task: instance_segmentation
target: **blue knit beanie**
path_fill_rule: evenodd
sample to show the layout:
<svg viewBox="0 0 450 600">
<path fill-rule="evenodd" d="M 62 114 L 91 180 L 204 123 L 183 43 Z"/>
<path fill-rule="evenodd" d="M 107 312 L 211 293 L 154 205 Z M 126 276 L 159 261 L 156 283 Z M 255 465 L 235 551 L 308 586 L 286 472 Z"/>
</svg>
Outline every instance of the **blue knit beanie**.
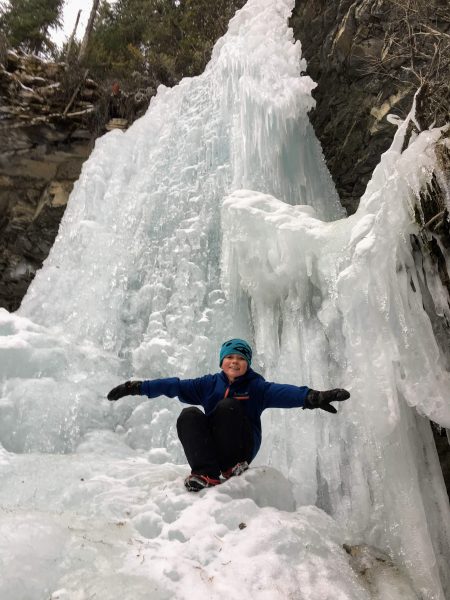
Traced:
<svg viewBox="0 0 450 600">
<path fill-rule="evenodd" d="M 237 338 L 225 342 L 222 344 L 220 352 L 220 367 L 222 364 L 222 362 L 225 357 L 232 354 L 236 354 L 242 356 L 247 362 L 249 366 L 251 365 L 252 355 L 252 349 L 248 343 L 244 340 Z"/>
</svg>

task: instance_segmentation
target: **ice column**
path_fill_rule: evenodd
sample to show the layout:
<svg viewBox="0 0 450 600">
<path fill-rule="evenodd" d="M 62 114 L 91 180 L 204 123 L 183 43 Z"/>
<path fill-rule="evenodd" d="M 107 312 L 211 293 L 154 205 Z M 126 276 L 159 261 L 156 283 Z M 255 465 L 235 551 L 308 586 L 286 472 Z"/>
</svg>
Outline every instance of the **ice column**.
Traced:
<svg viewBox="0 0 450 600">
<path fill-rule="evenodd" d="M 259 460 L 281 466 L 297 484 L 297 499 L 302 503 L 317 503 L 344 524 L 353 543 L 363 540 L 388 551 L 407 567 L 417 590 L 427 598 L 443 598 L 448 579 L 450 529 L 449 506 L 428 421 L 419 415 L 425 415 L 447 427 L 450 423 L 450 376 L 425 312 L 409 240 L 410 233 L 416 232 L 413 203 L 435 168 L 434 148 L 441 134 L 439 130 L 422 133 L 406 151 L 401 152 L 407 122 L 401 126 L 393 144 L 376 169 L 357 213 L 349 218 L 325 224 L 313 215 L 310 207 L 290 206 L 267 194 L 248 190 L 235 191 L 224 202 L 223 222 L 230 234 L 223 241 L 223 279 L 231 298 L 247 298 L 255 335 L 257 359 L 269 378 L 318 388 L 347 387 L 353 397 L 341 407 L 336 417 L 326 413 L 303 411 L 272 412 L 265 417 L 266 442 Z"/>
<path fill-rule="evenodd" d="M 146 115 L 124 133 L 116 131 L 100 138 L 74 189 L 54 247 L 41 272 L 36 276 L 19 313 L 45 326 L 64 326 L 64 331 L 77 339 L 90 339 L 125 358 L 124 369 L 152 376 L 172 373 L 176 365 L 179 374 L 216 368 L 217 343 L 234 329 L 222 315 L 228 314 L 219 278 L 221 236 L 228 233 L 220 225 L 220 206 L 224 196 L 237 188 L 250 187 L 270 193 L 291 204 L 311 204 L 326 221 L 343 214 L 317 142 L 306 116 L 314 102 L 309 92 L 315 85 L 308 76 L 299 74 L 305 69 L 299 42 L 295 43 L 286 22 L 294 5 L 292 0 L 251 0 L 232 20 L 227 34 L 216 44 L 211 61 L 202 76 L 184 80 L 173 89 L 160 88 Z M 196 359 L 188 358 L 194 348 Z"/>
</svg>

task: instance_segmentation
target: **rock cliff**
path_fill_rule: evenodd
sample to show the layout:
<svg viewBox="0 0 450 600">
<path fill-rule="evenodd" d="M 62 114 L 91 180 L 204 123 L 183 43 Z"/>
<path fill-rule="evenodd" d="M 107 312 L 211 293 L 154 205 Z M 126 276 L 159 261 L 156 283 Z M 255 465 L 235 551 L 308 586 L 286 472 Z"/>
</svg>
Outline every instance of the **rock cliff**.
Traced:
<svg viewBox="0 0 450 600">
<path fill-rule="evenodd" d="M 390 113 L 404 118 L 411 108 L 414 95 L 422 85 L 418 100 L 417 118 L 424 129 L 434 124 L 443 125 L 449 122 L 450 98 L 448 83 L 450 76 L 450 6 L 446 0 L 431 0 L 426 3 L 422 0 L 341 0 L 334 2 L 323 0 L 297 0 L 291 21 L 296 39 L 301 40 L 303 54 L 308 63 L 308 74 L 319 84 L 313 94 L 317 102 L 316 108 L 311 114 L 312 123 L 322 145 L 328 166 L 338 189 L 342 202 L 350 214 L 355 212 L 362 194 L 381 155 L 390 145 L 396 127 L 385 118 Z"/>
<path fill-rule="evenodd" d="M 34 56 L 7 51 L 0 69 L 0 305 L 11 311 L 17 309 L 35 272 L 41 265 L 53 243 L 71 190 L 80 173 L 81 166 L 92 150 L 92 135 L 86 127 L 85 116 L 94 111 L 99 94 L 95 82 L 85 77 L 76 82 L 73 90 L 64 85 L 67 74 L 65 65 L 41 60 Z"/>
</svg>

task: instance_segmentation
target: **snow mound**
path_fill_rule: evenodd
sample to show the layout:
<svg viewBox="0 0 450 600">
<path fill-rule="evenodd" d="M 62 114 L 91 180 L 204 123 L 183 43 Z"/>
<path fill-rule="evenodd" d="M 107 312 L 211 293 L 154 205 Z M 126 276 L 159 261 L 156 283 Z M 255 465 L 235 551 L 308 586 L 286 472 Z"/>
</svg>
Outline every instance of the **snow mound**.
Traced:
<svg viewBox="0 0 450 600">
<path fill-rule="evenodd" d="M 0 457 L 1 491 L 0 554 L 4 559 L 0 592 L 1 600 L 76 600 L 94 597 L 104 600 L 148 600 L 182 599 L 191 600 L 193 591 L 198 599 L 226 598 L 238 600 L 250 596 L 272 600 L 292 597 L 309 600 L 369 598 L 348 560 L 348 556 L 342 547 L 343 533 L 334 520 L 316 507 L 296 507 L 289 481 L 277 470 L 267 467 L 252 468 L 242 476 L 197 494 L 187 492 L 183 485 L 186 467 L 150 464 L 145 457 L 117 461 L 105 455 L 13 455 L 2 450 Z"/>
</svg>

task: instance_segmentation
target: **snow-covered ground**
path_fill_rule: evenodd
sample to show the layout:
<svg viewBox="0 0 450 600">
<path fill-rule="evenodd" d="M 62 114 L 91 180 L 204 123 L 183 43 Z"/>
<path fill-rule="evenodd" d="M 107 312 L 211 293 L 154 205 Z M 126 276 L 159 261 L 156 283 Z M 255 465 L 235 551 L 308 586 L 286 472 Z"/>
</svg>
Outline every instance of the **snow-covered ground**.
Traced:
<svg viewBox="0 0 450 600">
<path fill-rule="evenodd" d="M 426 258 L 421 266 L 413 258 L 409 235 L 419 231 L 414 218 L 414 199 L 436 169 L 434 147 L 441 142 L 438 129 L 421 133 L 403 150 L 408 123 L 400 124 L 392 147 L 382 158 L 356 214 L 346 219 L 307 116 L 314 103 L 300 48 L 287 24 L 294 0 L 249 0 L 217 44 L 205 73 L 170 89 L 160 88 L 146 115 L 125 132 L 114 131 L 100 138 L 73 191 L 53 249 L 16 314 L 0 310 L 0 600 L 132 600 L 240 598 L 314 600 L 444 600 L 450 591 L 450 511 L 428 419 L 450 426 L 448 355 L 444 356 L 423 307 L 422 290 L 431 289 L 427 302 L 439 316 L 450 318 L 446 292 Z M 255 348 L 254 368 L 268 379 L 316 388 L 347 387 L 353 394 L 335 416 L 320 411 L 272 410 L 263 415 L 263 445 L 252 468 L 242 476 L 195 495 L 184 490 L 183 478 L 188 471 L 174 426 L 181 407 L 176 399 L 128 397 L 111 404 L 105 396 L 113 386 L 129 378 L 190 377 L 217 370 L 219 343 L 234 336 L 247 338 Z"/>
<path fill-rule="evenodd" d="M 150 464 L 148 455 L 129 457 L 124 449 L 122 455 L 81 453 L 76 455 L 1 455 L 2 475 L 0 537 L 2 564 L 1 598 L 15 600 L 67 599 L 74 600 L 91 598 L 114 599 L 208 599 L 217 598 L 242 599 L 251 591 L 255 598 L 271 600 L 292 598 L 310 600 L 350 598 L 367 599 L 372 597 L 362 578 L 350 567 L 348 555 L 341 545 L 346 534 L 332 518 L 314 506 L 296 507 L 291 483 L 276 470 L 269 467 L 258 467 L 213 489 L 190 495 L 183 487 L 184 466 Z M 392 570 L 396 584 L 392 589 L 408 590 L 404 577 Z M 409 594 L 401 598 L 416 598 L 409 587 Z"/>
</svg>

